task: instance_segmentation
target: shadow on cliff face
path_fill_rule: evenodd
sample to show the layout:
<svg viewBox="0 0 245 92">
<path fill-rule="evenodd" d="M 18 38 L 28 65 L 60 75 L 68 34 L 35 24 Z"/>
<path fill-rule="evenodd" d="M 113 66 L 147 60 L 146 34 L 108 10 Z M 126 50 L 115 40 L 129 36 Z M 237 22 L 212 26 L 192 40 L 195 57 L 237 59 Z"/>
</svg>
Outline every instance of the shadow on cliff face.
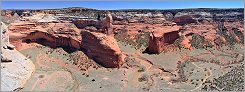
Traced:
<svg viewBox="0 0 245 92">
<path fill-rule="evenodd" d="M 64 36 L 48 34 L 48 33 L 37 31 L 35 31 L 29 34 L 21 40 L 26 43 L 37 43 L 42 45 L 47 46 L 54 49 L 59 48 L 63 48 L 67 53 L 71 53 L 76 51 L 81 49 L 80 48 L 81 42 L 80 44 L 79 40 L 76 40 L 71 37 L 67 36 L 69 37 Z"/>
<path fill-rule="evenodd" d="M 154 51 L 149 50 L 149 48 L 147 48 L 141 53 L 146 54 L 152 55 L 157 54 L 155 55 L 159 54 L 154 52 Z"/>
<path fill-rule="evenodd" d="M 28 39 L 22 41 L 29 44 L 30 43 L 37 43 L 42 45 L 45 46 L 49 47 L 53 49 L 61 48 L 68 53 L 69 53 L 69 54 L 79 50 L 79 49 L 74 48 L 69 46 L 61 45 L 63 44 L 58 45 L 53 42 L 51 42 L 44 38 L 38 38 L 36 39 L 35 40 L 35 41 L 30 40 L 32 39 Z"/>
<path fill-rule="evenodd" d="M 120 52 L 119 47 L 117 49 L 117 46 L 114 46 L 115 40 L 114 40 L 105 34 L 102 33 L 94 34 L 90 32 L 85 31 L 81 33 L 81 39 L 83 40 L 78 40 L 69 36 L 65 36 L 53 34 L 46 33 L 44 32 L 36 31 L 29 34 L 21 40 L 26 43 L 36 43 L 40 44 L 44 46 L 47 46 L 53 49 L 60 48 L 61 48 L 68 53 L 72 53 L 76 51 L 81 51 L 85 53 L 88 57 L 94 60 L 99 64 L 107 68 L 112 68 L 119 67 L 123 60 L 123 56 Z"/>
<path fill-rule="evenodd" d="M 82 31 L 81 34 L 82 35 L 81 50 L 82 51 L 89 57 L 94 60 L 94 61 L 100 65 L 101 65 L 106 68 L 118 68 L 122 63 L 124 59 L 123 58 L 123 54 L 121 52 L 119 47 L 116 47 L 118 46 L 112 43 L 116 43 L 116 41 L 112 36 L 108 36 L 108 35 L 102 33 L 98 33 L 87 31 Z"/>
<path fill-rule="evenodd" d="M 169 50 L 168 45 L 172 45 L 174 44 L 176 40 L 180 38 L 179 31 L 173 31 L 171 32 L 165 33 L 161 36 L 155 36 L 152 32 L 152 34 L 149 38 L 148 47 L 141 53 L 156 54 L 160 54 L 162 52 L 167 50 L 168 48 Z"/>
</svg>

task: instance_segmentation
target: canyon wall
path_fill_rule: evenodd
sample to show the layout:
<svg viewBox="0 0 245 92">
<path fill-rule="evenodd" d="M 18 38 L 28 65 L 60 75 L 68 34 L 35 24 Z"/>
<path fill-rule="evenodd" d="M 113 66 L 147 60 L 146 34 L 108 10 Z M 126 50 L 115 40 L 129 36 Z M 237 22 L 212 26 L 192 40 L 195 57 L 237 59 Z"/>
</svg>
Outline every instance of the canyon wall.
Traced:
<svg viewBox="0 0 245 92">
<path fill-rule="evenodd" d="M 33 31 L 35 32 L 32 32 L 25 37 L 24 36 L 23 41 L 28 42 L 26 43 L 35 42 L 45 45 L 52 47 L 59 47 L 59 46 L 75 48 L 76 49 L 80 49 L 80 44 L 82 43 L 78 40 L 74 38 L 66 36 L 58 35 L 58 36 L 53 34 L 49 34 L 45 32 L 37 31 Z"/>
<path fill-rule="evenodd" d="M 86 27 L 92 26 L 96 28 L 98 30 L 91 30 L 89 31 L 94 31 L 104 33 L 109 35 L 113 34 L 112 23 L 113 21 L 112 16 L 109 12 L 105 14 L 102 14 L 106 17 L 100 18 L 102 17 L 98 17 L 97 21 L 96 19 L 88 19 L 78 20 L 74 20 L 73 23 L 80 29 L 84 29 Z M 103 15 L 98 15 L 101 16 Z"/>
<path fill-rule="evenodd" d="M 24 36 L 23 41 L 27 43 L 35 42 L 44 45 L 49 46 L 54 48 L 59 47 L 67 47 L 70 49 L 80 50 L 84 50 L 87 55 L 98 63 L 105 67 L 113 68 L 118 67 L 122 64 L 124 60 L 124 56 L 121 51 L 116 41 L 113 37 L 114 36 L 107 36 L 106 34 L 95 32 L 86 31 L 82 31 L 82 40 L 78 40 L 75 38 L 64 36 L 52 34 L 47 33 L 39 31 L 35 31 L 30 33 L 25 37 Z"/>
<path fill-rule="evenodd" d="M 148 46 L 145 51 L 146 52 L 150 54 L 158 54 L 167 49 L 168 49 L 166 46 L 174 43 L 180 36 L 178 31 L 171 31 L 173 32 L 163 33 L 165 34 L 158 36 L 160 35 L 156 35 L 153 33 L 151 34 L 149 38 Z"/>
<path fill-rule="evenodd" d="M 1 23 L 1 27 L 2 35 L 0 39 L 1 39 L 1 56 L 0 54 L 1 60 L 1 91 L 14 91 L 23 88 L 23 87 L 33 74 L 35 71 L 35 66 L 31 60 L 26 57 L 18 51 L 17 51 L 13 45 L 9 43 L 8 25 L 5 25 L 2 21 Z"/>
</svg>

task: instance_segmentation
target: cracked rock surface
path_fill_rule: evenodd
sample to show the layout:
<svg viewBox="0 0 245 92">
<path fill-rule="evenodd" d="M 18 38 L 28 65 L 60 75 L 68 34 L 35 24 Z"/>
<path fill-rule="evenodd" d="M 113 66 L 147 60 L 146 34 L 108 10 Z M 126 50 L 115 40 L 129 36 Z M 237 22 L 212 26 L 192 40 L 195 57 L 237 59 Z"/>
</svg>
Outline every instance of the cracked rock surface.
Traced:
<svg viewBox="0 0 245 92">
<path fill-rule="evenodd" d="M 31 76 L 34 72 L 35 71 L 35 67 L 31 60 L 30 60 L 16 50 L 14 48 L 13 50 L 7 49 L 2 48 L 2 52 L 1 57 L 2 57 L 1 68 L 1 90 L 4 91 L 12 91 L 23 87 L 25 83 Z M 8 61 L 5 61 L 6 60 Z"/>
</svg>

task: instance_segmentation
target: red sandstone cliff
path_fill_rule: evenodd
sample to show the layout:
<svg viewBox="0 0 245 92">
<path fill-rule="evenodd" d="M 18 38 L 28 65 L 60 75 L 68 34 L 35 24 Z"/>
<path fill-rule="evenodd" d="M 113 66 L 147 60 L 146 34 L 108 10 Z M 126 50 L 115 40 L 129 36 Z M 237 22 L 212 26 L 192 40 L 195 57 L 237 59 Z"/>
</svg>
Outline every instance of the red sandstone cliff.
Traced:
<svg viewBox="0 0 245 92">
<path fill-rule="evenodd" d="M 124 61 L 124 57 L 126 57 L 122 53 L 116 41 L 113 36 L 108 36 L 104 34 L 100 33 L 86 31 L 82 31 L 82 47 L 86 52 L 87 55 L 93 59 L 98 63 L 105 67 L 116 68 L 114 67 L 119 67 L 122 63 Z"/>
<path fill-rule="evenodd" d="M 182 15 L 184 16 L 179 16 L 174 18 L 174 22 L 179 25 L 187 24 L 192 23 L 197 23 L 197 19 L 196 21 L 192 16 L 186 15 Z"/>
<path fill-rule="evenodd" d="M 105 18 L 104 18 L 97 20 L 93 19 L 87 20 L 74 20 L 73 23 L 80 29 L 84 29 L 86 27 L 92 26 L 96 28 L 97 29 L 99 30 L 89 30 L 92 31 L 103 33 L 110 35 L 113 34 L 113 30 L 112 25 L 113 27 L 112 23 L 113 21 L 112 16 L 109 12 L 105 14 Z"/>
<path fill-rule="evenodd" d="M 154 30 L 153 31 L 149 38 L 149 42 L 148 46 L 145 51 L 146 52 L 152 54 L 158 54 L 167 49 L 166 46 L 174 43 L 176 39 L 178 39 L 180 36 L 179 32 L 180 26 L 166 26 L 163 28 L 158 28 Z"/>
<path fill-rule="evenodd" d="M 70 23 L 51 23 L 43 24 L 35 26 L 28 26 L 29 24 L 35 25 L 35 23 L 22 23 L 18 24 L 13 24 L 10 31 L 12 38 L 13 36 L 12 41 L 20 42 L 21 40 L 28 43 L 33 42 L 52 47 L 54 48 L 59 47 L 67 47 L 71 49 L 72 50 L 80 50 L 82 49 L 86 51 L 85 53 L 91 58 L 92 58 L 98 63 L 105 67 L 112 67 L 110 68 L 118 67 L 124 60 L 124 56 L 121 51 L 117 44 L 117 43 L 113 36 L 109 36 L 105 34 L 97 32 L 83 31 L 80 36 L 81 29 L 80 31 L 77 27 L 72 27 Z M 21 27 L 25 28 L 25 30 L 21 30 L 17 28 Z M 107 22 L 109 21 L 110 22 L 108 19 Z"/>
<path fill-rule="evenodd" d="M 36 31 L 32 32 L 25 37 L 24 36 L 23 41 L 27 42 L 27 43 L 31 42 L 35 42 L 45 45 L 52 47 L 56 47 L 61 46 L 69 47 L 77 49 L 80 49 L 80 43 L 81 45 L 80 41 L 81 42 L 80 40 L 76 38 L 71 38 L 73 37 L 65 35 L 61 36 L 63 35 L 58 35 L 46 33 L 41 31 Z"/>
</svg>

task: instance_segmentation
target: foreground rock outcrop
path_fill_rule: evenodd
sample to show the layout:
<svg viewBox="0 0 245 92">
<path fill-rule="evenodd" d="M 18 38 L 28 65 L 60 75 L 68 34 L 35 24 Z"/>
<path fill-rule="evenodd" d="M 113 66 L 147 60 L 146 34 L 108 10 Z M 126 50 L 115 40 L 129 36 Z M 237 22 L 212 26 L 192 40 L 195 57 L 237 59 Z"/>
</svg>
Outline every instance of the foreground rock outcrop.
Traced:
<svg viewBox="0 0 245 92">
<path fill-rule="evenodd" d="M 1 47 L 2 51 L 1 58 L 1 91 L 13 91 L 23 87 L 26 82 L 31 76 L 34 72 L 35 71 L 35 67 L 31 60 L 27 58 L 19 52 L 17 50 L 16 51 L 12 45 L 3 45 L 3 47 Z"/>
<path fill-rule="evenodd" d="M 31 75 L 34 73 L 35 69 L 35 67 L 31 60 L 26 57 L 16 50 L 14 45 L 10 44 L 9 41 L 9 34 L 8 25 L 4 24 L 6 23 L 1 22 L 1 31 L 3 32 L 1 40 L 1 91 L 15 91 L 15 90 L 23 88 L 24 85 L 29 78 L 30 80 Z"/>
<path fill-rule="evenodd" d="M 121 51 L 116 41 L 113 36 L 108 36 L 104 34 L 100 33 L 86 31 L 82 31 L 82 44 L 81 44 L 83 49 L 84 49 L 88 56 L 95 60 L 95 61 L 103 66 L 108 67 L 119 67 L 123 62 L 125 57 L 123 53 Z"/>
</svg>

